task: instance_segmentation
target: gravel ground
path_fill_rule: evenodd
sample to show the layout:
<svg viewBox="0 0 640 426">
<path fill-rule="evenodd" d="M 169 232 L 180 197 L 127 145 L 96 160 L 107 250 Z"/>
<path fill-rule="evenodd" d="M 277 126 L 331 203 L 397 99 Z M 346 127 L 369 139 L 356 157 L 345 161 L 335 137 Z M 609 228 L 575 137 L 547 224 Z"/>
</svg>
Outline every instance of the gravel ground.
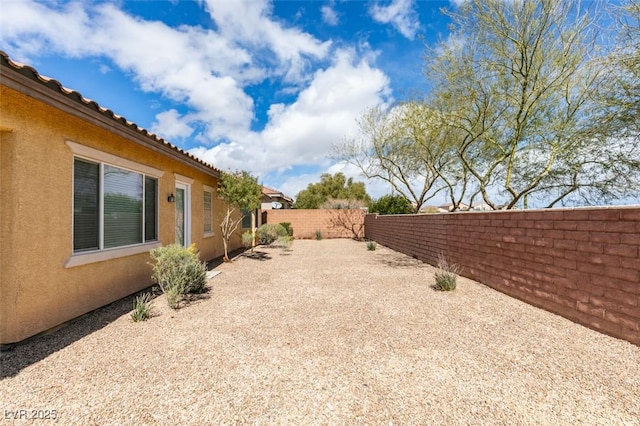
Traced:
<svg viewBox="0 0 640 426">
<path fill-rule="evenodd" d="M 437 292 L 432 289 L 434 268 L 383 247 L 368 252 L 365 243 L 348 240 L 295 241 L 290 251 L 260 247 L 254 259 L 241 255 L 232 263 L 216 267 L 222 273 L 210 281 L 211 291 L 178 311 L 169 310 L 163 296 L 154 300 L 156 316 L 147 322 L 133 323 L 130 318 L 131 297 L 89 314 L 52 334 L 37 338 L 1 355 L 0 402 L 5 425 L 18 409 L 18 416 L 56 416 L 52 422 L 66 425 L 217 424 L 459 424 L 640 425 L 640 347 L 612 338 L 525 304 L 468 279 L 460 278 L 455 292 Z"/>
</svg>

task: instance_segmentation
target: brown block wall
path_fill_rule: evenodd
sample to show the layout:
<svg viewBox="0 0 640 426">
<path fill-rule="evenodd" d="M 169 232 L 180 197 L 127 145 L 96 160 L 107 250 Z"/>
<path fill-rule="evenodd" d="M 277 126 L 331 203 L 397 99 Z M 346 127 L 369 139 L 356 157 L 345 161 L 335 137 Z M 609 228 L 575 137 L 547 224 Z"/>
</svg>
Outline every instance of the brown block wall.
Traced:
<svg viewBox="0 0 640 426">
<path fill-rule="evenodd" d="M 555 313 L 599 331 L 640 345 L 640 207 L 617 207 L 516 211 L 503 212 L 451 213 L 428 215 L 367 215 L 365 221 L 366 237 L 388 247 L 434 265 L 440 253 L 464 268 L 462 274 L 516 298 Z"/>
<path fill-rule="evenodd" d="M 294 232 L 294 237 L 298 239 L 315 239 L 316 235 L 316 229 L 322 231 L 323 238 L 351 238 L 354 236 L 352 232 L 344 227 L 336 225 L 336 221 L 341 218 L 346 219 L 347 225 L 353 225 L 355 230 L 360 230 L 359 235 L 360 239 L 364 237 L 364 224 L 365 212 L 361 210 L 298 209 L 284 209 L 280 210 L 265 210 L 262 217 L 266 216 L 264 223 L 275 223 L 290 222 Z"/>
</svg>

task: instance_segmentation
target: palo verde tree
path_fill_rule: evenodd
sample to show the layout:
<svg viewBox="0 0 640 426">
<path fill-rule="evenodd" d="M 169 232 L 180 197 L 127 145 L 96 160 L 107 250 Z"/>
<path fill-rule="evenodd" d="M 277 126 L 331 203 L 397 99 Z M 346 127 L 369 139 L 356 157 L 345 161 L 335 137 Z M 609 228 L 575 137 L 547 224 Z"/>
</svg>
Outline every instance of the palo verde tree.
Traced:
<svg viewBox="0 0 640 426">
<path fill-rule="evenodd" d="M 326 203 L 331 204 L 335 207 L 339 205 L 353 205 L 355 201 L 367 206 L 371 199 L 367 193 L 364 183 L 360 182 L 354 182 L 353 178 L 346 178 L 343 173 L 339 172 L 333 175 L 326 173 L 321 175 L 321 182 L 309 184 L 306 189 L 299 192 L 296 197 L 295 208 L 300 209 L 317 209 L 327 205 Z M 331 203 L 339 199 L 340 203 Z"/>
<path fill-rule="evenodd" d="M 489 0 L 471 0 L 462 4 L 458 10 L 448 13 L 453 23 L 451 36 L 427 52 L 427 77 L 434 88 L 427 102 L 456 134 L 455 149 L 458 163 L 468 180 L 467 184 L 492 208 L 528 207 L 530 200 L 549 206 L 566 202 L 589 204 L 622 197 L 637 187 L 639 148 L 637 138 L 621 141 L 607 124 L 606 110 L 598 101 L 598 89 L 606 81 L 596 34 L 599 3 L 561 0 L 517 1 Z"/>
<path fill-rule="evenodd" d="M 251 211 L 252 219 L 252 224 L 254 221 L 255 210 L 259 208 L 261 203 L 262 191 L 261 185 L 259 185 L 256 178 L 246 171 L 234 173 L 221 172 L 221 186 L 217 194 L 226 201 L 227 207 L 225 215 L 220 225 L 224 248 L 224 261 L 230 261 L 228 254 L 228 246 L 230 238 L 237 229 L 242 220 L 242 212 Z"/>
<path fill-rule="evenodd" d="M 601 84 L 601 100 L 607 108 L 609 122 L 615 129 L 619 137 L 624 138 L 632 137 L 639 138 L 640 132 L 640 0 L 630 0 L 620 5 L 612 6 L 616 20 L 616 44 L 604 62 L 607 69 L 605 84 Z"/>
<path fill-rule="evenodd" d="M 406 199 L 413 208 L 413 212 L 417 213 L 425 203 L 443 190 L 451 190 L 456 187 L 463 176 L 464 171 L 455 167 L 455 153 L 452 149 L 451 138 L 452 127 L 446 126 L 435 111 L 422 102 L 411 101 L 400 103 L 389 109 L 384 109 L 378 106 L 368 110 L 358 120 L 360 133 L 358 137 L 344 139 L 341 143 L 334 145 L 332 156 L 336 160 L 355 165 L 367 178 L 381 180 L 387 182 L 395 192 Z"/>
</svg>

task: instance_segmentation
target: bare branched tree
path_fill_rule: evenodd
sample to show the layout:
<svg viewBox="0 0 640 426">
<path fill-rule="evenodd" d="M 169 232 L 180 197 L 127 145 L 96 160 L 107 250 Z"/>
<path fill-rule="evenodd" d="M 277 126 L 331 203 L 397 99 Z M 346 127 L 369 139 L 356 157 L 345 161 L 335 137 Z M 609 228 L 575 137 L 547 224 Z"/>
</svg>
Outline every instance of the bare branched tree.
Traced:
<svg viewBox="0 0 640 426">
<path fill-rule="evenodd" d="M 337 209 L 332 212 L 328 220 L 329 224 L 332 228 L 347 231 L 353 240 L 362 240 L 364 237 L 364 227 L 365 211 L 358 209 Z"/>
</svg>

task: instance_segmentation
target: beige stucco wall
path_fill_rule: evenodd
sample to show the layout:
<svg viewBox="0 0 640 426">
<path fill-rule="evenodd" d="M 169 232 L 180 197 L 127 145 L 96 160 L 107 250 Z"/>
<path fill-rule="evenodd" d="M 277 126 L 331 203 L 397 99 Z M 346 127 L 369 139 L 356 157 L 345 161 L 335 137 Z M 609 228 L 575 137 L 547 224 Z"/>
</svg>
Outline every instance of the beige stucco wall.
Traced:
<svg viewBox="0 0 640 426">
<path fill-rule="evenodd" d="M 203 184 L 217 189 L 217 179 L 174 159 L 146 148 L 8 88 L 0 85 L 0 160 L 2 165 L 0 177 L 0 267 L 0 345 L 17 342 L 151 285 L 148 252 L 70 268 L 65 266 L 72 255 L 72 208 L 73 154 L 66 142 L 70 141 L 165 171 L 159 182 L 159 240 L 164 245 L 174 242 L 175 205 L 167 202 L 168 193 L 175 192 L 176 173 L 194 180 L 191 189 L 191 240 L 199 249 L 204 260 L 209 260 L 223 255 L 223 247 L 218 224 L 224 215 L 224 206 L 214 192 L 214 237 L 203 238 Z M 234 248 L 241 246 L 240 236 L 231 241 Z"/>
</svg>

